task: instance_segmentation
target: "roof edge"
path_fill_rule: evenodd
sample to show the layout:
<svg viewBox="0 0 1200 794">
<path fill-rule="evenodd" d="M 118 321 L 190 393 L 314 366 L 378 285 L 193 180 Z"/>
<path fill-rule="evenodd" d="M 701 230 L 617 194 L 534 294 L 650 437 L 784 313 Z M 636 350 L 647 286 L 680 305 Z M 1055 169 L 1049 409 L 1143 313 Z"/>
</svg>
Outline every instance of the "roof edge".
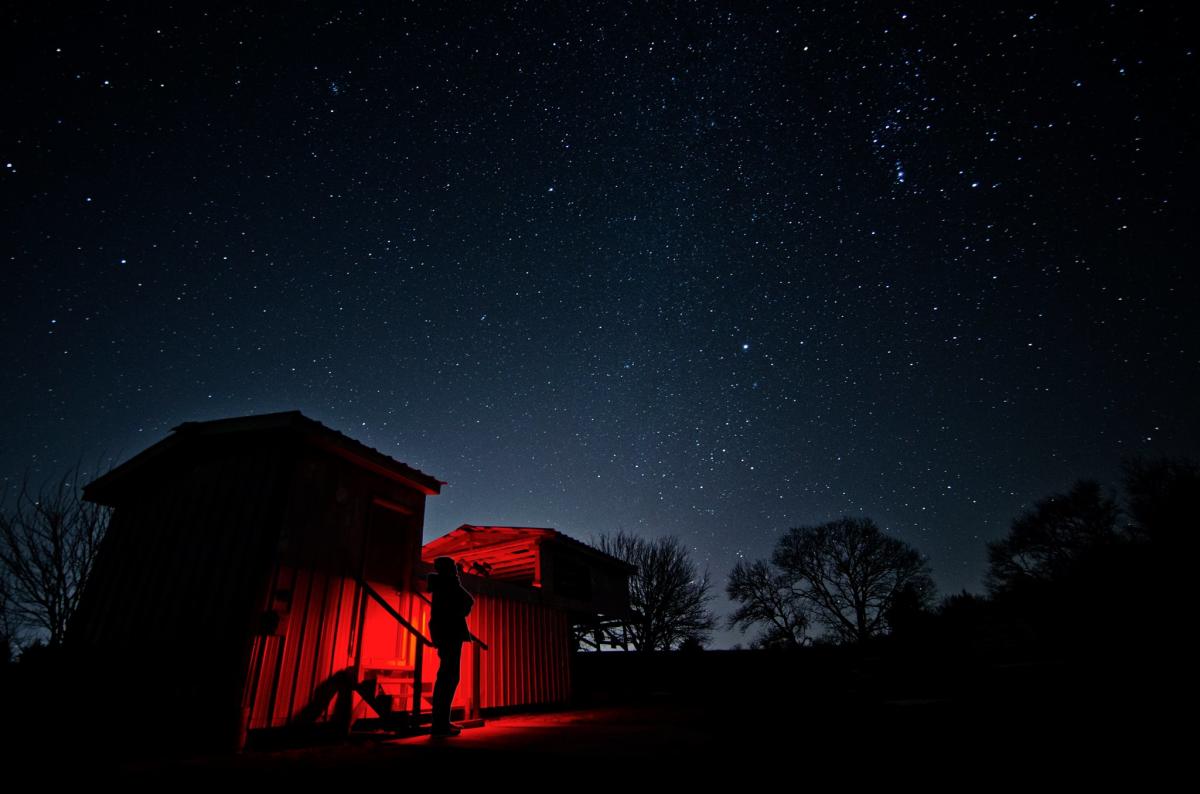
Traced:
<svg viewBox="0 0 1200 794">
<path fill-rule="evenodd" d="M 539 527 L 526 527 L 479 524 L 463 524 L 458 527 L 424 544 L 423 548 L 437 543 L 460 531 L 466 534 L 480 529 L 509 530 L 514 534 L 531 535 L 541 542 L 560 543 L 567 547 L 597 558 L 607 564 L 622 568 L 631 575 L 637 572 L 637 567 L 556 529 Z"/>
<path fill-rule="evenodd" d="M 412 487 L 427 495 L 437 495 L 446 483 L 377 450 L 293 409 L 288 411 L 197 421 L 185 421 L 171 428 L 172 434 L 160 440 L 84 486 L 84 499 L 98 503 L 112 505 L 114 488 L 122 481 L 187 441 L 201 437 L 215 437 L 242 433 L 291 432 L 307 443 L 336 455 L 354 464 Z"/>
</svg>

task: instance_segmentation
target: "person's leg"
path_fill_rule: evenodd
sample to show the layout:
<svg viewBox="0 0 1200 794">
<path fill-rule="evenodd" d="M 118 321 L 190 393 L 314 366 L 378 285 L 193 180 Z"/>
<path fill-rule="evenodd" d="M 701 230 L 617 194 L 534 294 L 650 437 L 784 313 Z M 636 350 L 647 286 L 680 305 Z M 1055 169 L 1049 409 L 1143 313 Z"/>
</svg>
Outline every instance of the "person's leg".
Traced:
<svg viewBox="0 0 1200 794">
<path fill-rule="evenodd" d="M 439 666 L 433 694 L 433 718 L 432 727 L 435 732 L 448 730 L 450 725 L 450 712 L 454 694 L 460 679 L 461 642 L 438 647 Z"/>
</svg>

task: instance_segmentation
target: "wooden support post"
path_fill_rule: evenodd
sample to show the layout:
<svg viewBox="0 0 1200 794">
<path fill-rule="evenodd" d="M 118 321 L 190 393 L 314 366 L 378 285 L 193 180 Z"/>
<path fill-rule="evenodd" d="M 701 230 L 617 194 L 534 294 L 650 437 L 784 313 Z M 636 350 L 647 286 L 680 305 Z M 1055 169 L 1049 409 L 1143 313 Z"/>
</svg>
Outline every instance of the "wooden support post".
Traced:
<svg viewBox="0 0 1200 794">
<path fill-rule="evenodd" d="M 480 718 L 481 710 L 480 706 L 481 690 L 480 682 L 481 660 L 481 656 L 480 647 L 478 642 L 472 642 L 472 688 L 469 706 L 469 719 L 477 722 Z"/>
<path fill-rule="evenodd" d="M 350 667 L 339 672 L 335 704 L 334 721 L 340 733 L 344 736 L 348 736 L 353 726 L 354 697 L 360 674 L 364 631 L 363 627 L 367 606 L 363 584 L 360 579 L 356 586 L 353 604 L 350 637 L 350 645 L 346 650 L 354 655 Z M 279 664 L 283 663 L 281 654 Z"/>
<path fill-rule="evenodd" d="M 425 644 L 419 636 L 416 640 L 416 655 L 414 667 L 413 686 L 413 693 L 411 727 L 415 729 L 420 726 L 421 712 L 421 705 Z"/>
</svg>

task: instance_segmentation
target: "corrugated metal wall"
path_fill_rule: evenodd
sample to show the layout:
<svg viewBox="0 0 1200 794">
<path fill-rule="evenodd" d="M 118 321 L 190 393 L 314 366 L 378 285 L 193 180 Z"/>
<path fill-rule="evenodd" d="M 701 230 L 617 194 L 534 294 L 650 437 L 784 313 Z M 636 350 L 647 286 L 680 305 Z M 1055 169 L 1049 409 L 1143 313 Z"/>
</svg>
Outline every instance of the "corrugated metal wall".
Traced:
<svg viewBox="0 0 1200 794">
<path fill-rule="evenodd" d="M 356 608 L 356 586 L 352 581 L 317 571 L 301 569 L 281 571 L 280 582 L 292 584 L 294 603 L 277 635 L 261 635 L 255 639 L 246 706 L 251 709 L 250 729 L 287 725 L 294 718 L 308 722 L 320 722 L 330 717 L 339 682 L 338 675 L 346 676 L 353 663 L 353 643 Z"/>
<path fill-rule="evenodd" d="M 356 584 L 349 580 L 337 581 L 307 572 L 296 575 L 297 587 L 311 592 L 294 611 L 283 636 L 260 636 L 255 646 L 250 728 L 254 729 L 283 726 L 295 720 L 320 722 L 333 718 L 335 676 L 353 668 Z M 565 612 L 547 606 L 480 594 L 468 620 L 471 630 L 489 645 L 488 651 L 480 651 L 480 708 L 566 702 L 570 696 L 569 627 Z M 416 640 L 376 603 L 368 599 L 362 661 L 364 670 L 412 670 Z M 374 588 L 428 637 L 429 606 L 420 596 L 390 592 L 381 583 L 372 583 Z M 467 706 L 472 692 L 472 645 L 465 645 L 454 706 Z M 427 646 L 424 659 L 425 711 L 439 664 L 436 649 Z M 355 696 L 354 717 L 372 716 L 373 712 Z M 409 709 L 410 701 L 406 698 L 397 708 Z"/>
<path fill-rule="evenodd" d="M 280 541 L 280 556 L 273 578 L 271 607 L 281 618 L 276 632 L 255 638 L 243 704 L 250 712 L 250 729 L 270 728 L 296 723 L 323 722 L 333 718 L 337 696 L 356 675 L 358 622 L 364 597 L 350 573 L 360 570 L 371 531 L 377 535 L 377 548 L 389 553 L 369 559 L 368 567 L 399 582 L 416 560 L 393 559 L 394 540 L 383 533 L 412 533 L 412 555 L 419 545 L 424 495 L 322 453 L 309 453 L 299 462 Z M 362 656 L 363 663 L 402 655 L 407 633 L 376 602 L 367 599 L 366 626 Z M 401 597 L 390 583 L 371 581 L 372 586 L 404 615 L 413 610 L 407 595 Z M 374 497 L 382 497 L 404 512 L 381 508 Z"/>
<path fill-rule="evenodd" d="M 355 660 L 356 617 L 359 594 L 353 580 L 306 571 L 293 574 L 299 591 L 306 591 L 300 603 L 291 611 L 287 627 L 281 627 L 282 636 L 261 636 L 256 640 L 246 706 L 250 708 L 250 729 L 278 727 L 295 720 L 318 722 L 332 719 L 335 703 L 332 696 L 341 680 L 337 677 L 351 674 Z M 372 600 L 367 601 L 362 660 L 363 670 L 412 669 L 416 639 Z M 412 607 L 415 596 L 393 592 L 380 582 L 370 584 L 401 614 L 416 619 L 418 627 L 424 630 L 420 610 Z M 354 716 L 373 715 L 355 698 Z"/>
<path fill-rule="evenodd" d="M 523 704 L 566 702 L 570 694 L 570 629 L 565 612 L 543 605 L 480 595 L 474 622 L 478 627 L 477 634 L 486 639 L 491 648 L 481 656 L 481 701 L 484 708 Z"/>
<path fill-rule="evenodd" d="M 138 702 L 139 717 L 148 720 L 186 720 L 185 728 L 210 738 L 237 730 L 238 698 L 229 699 L 232 691 L 240 691 L 246 670 L 256 602 L 265 588 L 282 497 L 281 478 L 285 464 L 278 452 L 243 446 L 216 450 L 200 449 L 161 478 L 151 479 L 116 508 L 95 567 L 71 627 L 68 642 L 89 660 L 89 669 L 109 697 L 121 699 L 123 708 Z"/>
<path fill-rule="evenodd" d="M 303 572 L 295 575 L 297 593 L 306 592 L 294 609 L 284 635 L 259 637 L 255 647 L 250 728 L 280 727 L 296 720 L 321 722 L 333 718 L 335 677 L 353 668 L 356 589 L 354 582 Z M 565 612 L 545 605 L 480 593 L 468 621 L 471 630 L 490 646 L 480 654 L 480 708 L 567 702 L 570 695 L 570 629 Z M 363 671 L 413 669 L 416 639 L 372 600 L 368 600 L 362 658 Z M 371 585 L 418 629 L 428 636 L 429 606 L 420 596 L 390 591 L 377 581 Z M 460 681 L 453 705 L 467 707 L 472 691 L 472 645 L 464 645 Z M 436 649 L 427 646 L 424 659 L 425 711 L 439 664 Z M 353 711 L 355 717 L 373 716 L 373 712 L 355 695 Z M 396 707 L 406 710 L 412 705 L 407 698 Z"/>
<path fill-rule="evenodd" d="M 215 636 L 229 636 L 231 618 L 242 623 L 249 614 L 250 595 L 261 582 L 254 577 L 267 551 L 263 544 L 273 539 L 269 518 L 274 507 L 270 492 L 278 477 L 278 456 L 254 453 L 195 463 L 186 478 L 172 480 L 153 493 L 144 493 L 139 501 L 118 507 L 71 629 L 73 641 L 88 645 L 121 645 L 143 641 L 147 634 L 177 636 L 194 643 L 198 635 L 211 642 Z"/>
<path fill-rule="evenodd" d="M 480 708 L 489 708 L 520 705 L 560 703 L 568 700 L 570 695 L 570 630 L 566 613 L 561 610 L 529 601 L 509 599 L 499 595 L 478 594 L 468 622 L 470 630 L 490 647 L 480 655 Z M 461 682 L 456 693 L 455 706 L 465 706 L 471 690 L 471 645 L 464 645 Z M 436 676 L 437 662 L 436 649 L 428 649 L 425 666 L 431 678 Z M 428 607 L 421 602 L 427 618 Z"/>
</svg>

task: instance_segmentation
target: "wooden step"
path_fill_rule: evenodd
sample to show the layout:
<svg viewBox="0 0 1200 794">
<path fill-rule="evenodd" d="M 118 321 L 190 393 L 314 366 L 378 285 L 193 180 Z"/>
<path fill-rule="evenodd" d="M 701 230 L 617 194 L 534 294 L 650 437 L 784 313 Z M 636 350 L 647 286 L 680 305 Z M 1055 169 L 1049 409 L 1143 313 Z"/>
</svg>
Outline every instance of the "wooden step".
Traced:
<svg viewBox="0 0 1200 794">
<path fill-rule="evenodd" d="M 357 692 L 373 711 L 382 718 L 394 713 L 411 711 L 414 679 L 397 677 L 365 677 L 356 688 Z M 432 706 L 432 696 L 435 682 L 423 681 L 421 688 L 421 700 L 424 705 Z"/>
<path fill-rule="evenodd" d="M 411 712 L 394 712 L 386 716 L 358 718 L 352 725 L 352 731 L 357 732 L 383 731 L 390 732 L 418 732 L 425 726 L 432 724 L 432 711 L 423 710 L 414 725 Z M 457 723 L 464 724 L 465 712 L 464 707 L 456 707 L 451 710 L 451 721 Z"/>
</svg>

